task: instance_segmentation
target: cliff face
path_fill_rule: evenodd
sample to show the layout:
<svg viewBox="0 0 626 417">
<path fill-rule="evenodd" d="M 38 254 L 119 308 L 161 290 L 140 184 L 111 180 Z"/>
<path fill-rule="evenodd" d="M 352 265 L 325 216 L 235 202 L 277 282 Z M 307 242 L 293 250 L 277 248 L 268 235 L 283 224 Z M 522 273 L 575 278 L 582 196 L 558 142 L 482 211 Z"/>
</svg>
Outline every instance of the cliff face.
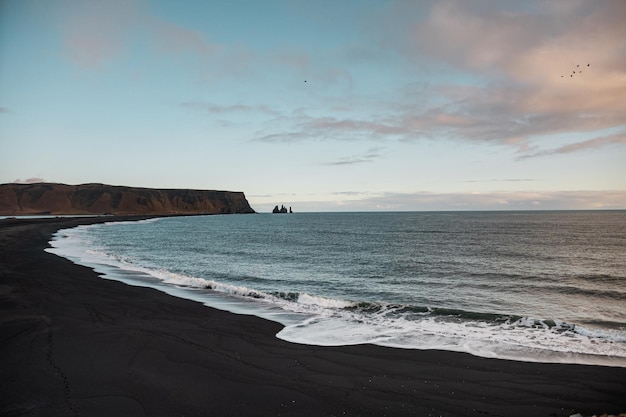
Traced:
<svg viewBox="0 0 626 417">
<path fill-rule="evenodd" d="M 139 188 L 98 184 L 70 185 L 50 183 L 38 183 L 36 184 L 0 184 L 0 215 L 58 215 L 65 214 L 88 215 L 114 214 L 123 215 L 211 214 L 242 213 L 255 213 L 242 192 L 217 191 L 211 190 L 165 189 Z"/>
</svg>

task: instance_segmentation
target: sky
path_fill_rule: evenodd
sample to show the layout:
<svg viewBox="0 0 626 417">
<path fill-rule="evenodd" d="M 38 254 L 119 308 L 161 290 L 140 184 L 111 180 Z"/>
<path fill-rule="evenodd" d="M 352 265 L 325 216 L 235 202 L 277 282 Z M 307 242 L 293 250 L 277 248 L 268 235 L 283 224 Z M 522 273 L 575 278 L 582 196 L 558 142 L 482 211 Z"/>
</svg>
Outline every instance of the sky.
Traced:
<svg viewBox="0 0 626 417">
<path fill-rule="evenodd" d="M 0 183 L 23 182 L 97 183 L 159 188 L 181 188 L 243 191 L 254 210 L 265 213 L 277 205 L 291 206 L 294 211 L 626 209 L 626 0 L 507 1 L 279 0 L 248 1 L 174 0 L 0 0 Z"/>
</svg>

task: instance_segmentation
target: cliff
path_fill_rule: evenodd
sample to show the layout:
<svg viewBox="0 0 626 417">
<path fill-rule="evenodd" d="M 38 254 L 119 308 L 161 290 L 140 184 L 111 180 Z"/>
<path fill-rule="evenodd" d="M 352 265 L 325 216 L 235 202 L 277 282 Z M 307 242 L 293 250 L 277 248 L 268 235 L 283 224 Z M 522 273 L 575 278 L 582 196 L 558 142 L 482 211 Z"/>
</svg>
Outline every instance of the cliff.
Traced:
<svg viewBox="0 0 626 417">
<path fill-rule="evenodd" d="M 157 189 L 116 186 L 100 184 L 69 185 L 52 183 L 38 183 L 34 184 L 0 184 L 0 215 L 98 215 L 105 214 L 128 215 L 213 214 L 240 213 L 255 213 L 242 192 L 178 189 Z"/>
</svg>

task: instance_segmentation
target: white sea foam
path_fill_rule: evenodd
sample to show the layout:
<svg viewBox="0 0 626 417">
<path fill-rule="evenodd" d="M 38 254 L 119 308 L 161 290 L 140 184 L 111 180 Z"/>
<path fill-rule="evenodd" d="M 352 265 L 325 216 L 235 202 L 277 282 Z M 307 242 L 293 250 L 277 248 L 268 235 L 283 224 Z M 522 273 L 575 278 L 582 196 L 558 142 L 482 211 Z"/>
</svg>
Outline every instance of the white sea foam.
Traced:
<svg viewBox="0 0 626 417">
<path fill-rule="evenodd" d="M 154 218 L 150 218 L 141 220 L 119 221 L 119 220 L 108 222 L 103 223 L 103 225 L 108 226 L 113 226 L 123 224 L 141 224 L 152 223 L 160 221 L 164 219 L 164 217 L 152 217 Z M 92 225 L 95 226 L 99 226 L 97 225 Z M 89 226 L 84 226 L 87 227 L 91 227 Z"/>
<path fill-rule="evenodd" d="M 576 331 L 559 328 L 518 326 L 514 323 L 504 324 L 495 324 L 478 321 L 456 320 L 446 317 L 427 316 L 417 320 L 407 320 L 403 318 L 384 318 L 380 315 L 371 316 L 349 313 L 337 312 L 311 318 L 302 323 L 285 327 L 277 336 L 281 339 L 297 343 L 332 346 L 369 343 L 392 347 L 415 349 L 442 349 L 470 353 L 477 356 L 529 361 L 548 362 L 583 363 L 626 367 L 626 347 L 621 336 L 607 332 L 592 331 L 576 325 Z M 536 321 L 531 319 L 523 319 L 528 323 Z"/>
<path fill-rule="evenodd" d="M 301 305 L 314 306 L 317 308 L 327 309 L 331 308 L 332 309 L 351 307 L 354 303 L 349 302 L 335 299 L 316 296 L 311 295 L 306 293 L 303 293 L 298 296 L 296 303 Z"/>
</svg>

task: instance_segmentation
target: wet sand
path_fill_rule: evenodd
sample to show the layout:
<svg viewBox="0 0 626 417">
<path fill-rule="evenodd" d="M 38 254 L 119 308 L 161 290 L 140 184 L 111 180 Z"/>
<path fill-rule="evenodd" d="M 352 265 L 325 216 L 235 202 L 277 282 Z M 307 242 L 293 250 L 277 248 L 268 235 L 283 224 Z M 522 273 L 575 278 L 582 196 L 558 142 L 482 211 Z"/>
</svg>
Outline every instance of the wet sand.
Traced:
<svg viewBox="0 0 626 417">
<path fill-rule="evenodd" d="M 120 218 L 104 218 L 0 220 L 0 416 L 407 416 L 563 416 L 626 412 L 626 368 L 554 364 L 541 364 L 480 358 L 461 353 L 396 349 L 367 345 L 343 347 L 320 347 L 292 344 L 275 338 L 281 325 L 258 318 L 224 312 L 147 288 L 135 287 L 98 277 L 94 271 L 44 251 L 56 229 Z"/>
</svg>

